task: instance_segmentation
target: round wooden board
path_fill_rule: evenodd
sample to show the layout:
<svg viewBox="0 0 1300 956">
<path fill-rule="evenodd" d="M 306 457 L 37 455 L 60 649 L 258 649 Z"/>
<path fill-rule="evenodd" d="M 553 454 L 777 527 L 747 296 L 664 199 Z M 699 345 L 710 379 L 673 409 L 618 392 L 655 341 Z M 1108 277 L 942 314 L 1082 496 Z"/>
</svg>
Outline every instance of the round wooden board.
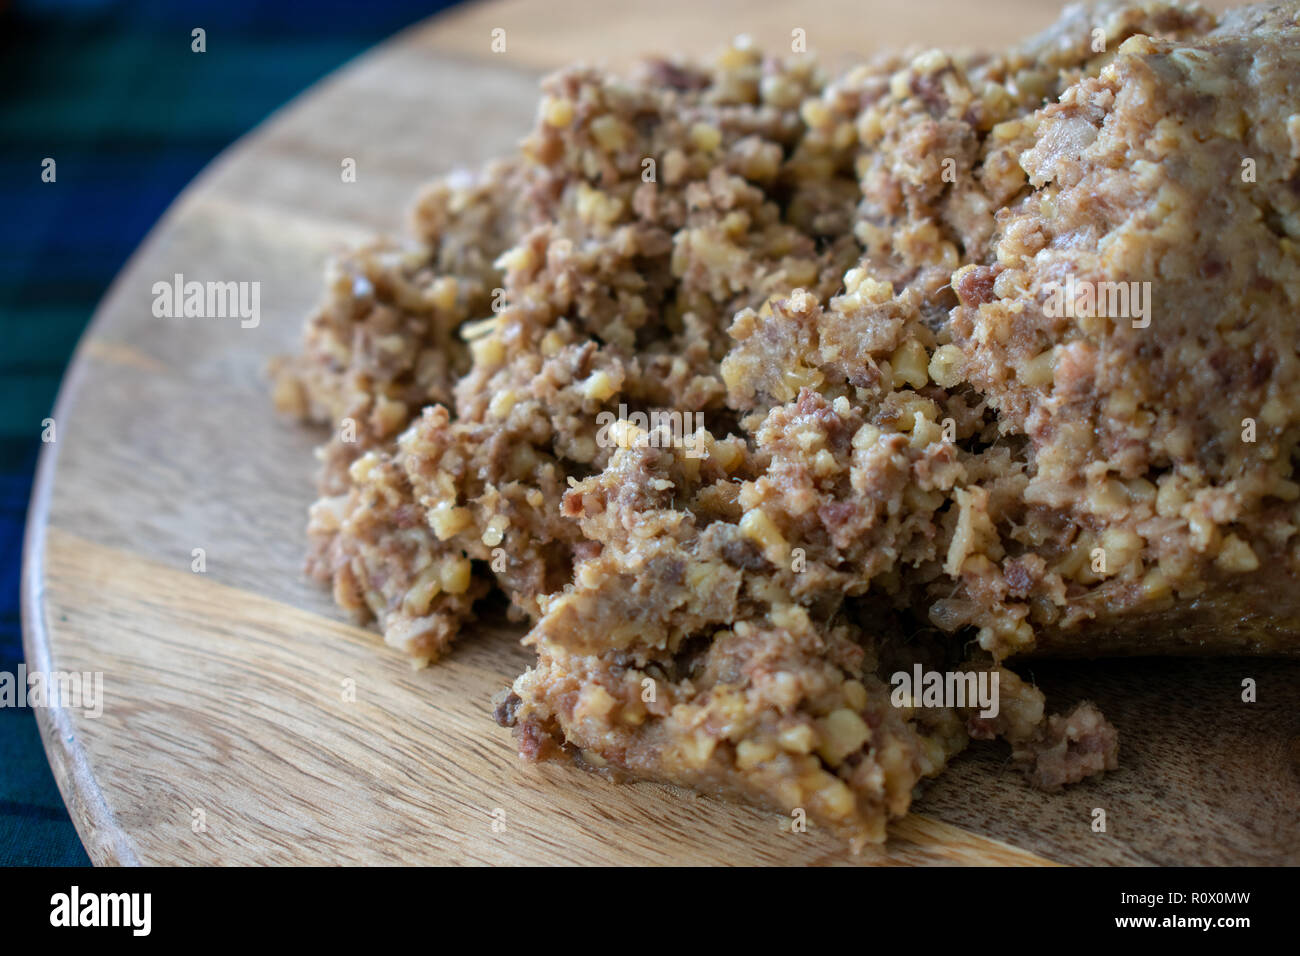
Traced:
<svg viewBox="0 0 1300 956">
<path fill-rule="evenodd" d="M 509 734 L 491 722 L 489 699 L 529 662 L 514 632 L 482 628 L 436 668 L 415 672 L 368 631 L 345 625 L 326 594 L 301 574 L 317 435 L 273 416 L 262 371 L 269 356 L 293 349 L 330 251 L 378 230 L 396 231 L 415 188 L 430 176 L 505 152 L 531 124 L 540 72 L 580 58 L 620 64 L 641 51 L 707 53 L 740 32 L 775 50 L 804 28 L 811 49 L 832 59 L 889 45 L 997 46 L 1050 23 L 1056 6 L 1035 0 L 973 5 L 934 0 L 869 4 L 840 0 L 798 4 L 661 0 L 633 5 L 509 1 L 468 7 L 409 31 L 329 78 L 221 156 L 177 201 L 114 284 L 81 344 L 55 413 L 57 438 L 41 459 L 28 532 L 23 589 L 26 650 L 31 669 L 103 674 L 103 712 L 39 707 L 37 715 L 55 775 L 93 861 L 102 863 L 1046 863 L 1296 862 L 1298 665 L 1263 661 L 1137 662 L 1033 668 L 1058 707 L 1082 696 L 1096 698 L 1125 735 L 1122 771 L 1060 795 L 1037 794 L 1006 769 L 1000 748 L 975 749 L 926 792 L 886 847 L 853 857 L 828 833 L 791 833 L 783 817 L 650 785 L 616 786 L 563 765 L 528 766 L 516 759 Z M 188 280 L 261 282 L 261 322 L 252 329 L 233 319 L 155 319 L 152 285 L 181 273 Z M 1259 680 L 1260 702 L 1246 708 L 1238 700 L 1243 676 Z M 491 30 L 506 29 L 507 52 L 490 53 Z M 357 182 L 341 183 L 343 158 L 356 160 Z M 1095 807 L 1107 810 L 1107 832 L 1092 832 Z M 204 549 L 206 571 L 192 571 L 194 548 Z"/>
</svg>

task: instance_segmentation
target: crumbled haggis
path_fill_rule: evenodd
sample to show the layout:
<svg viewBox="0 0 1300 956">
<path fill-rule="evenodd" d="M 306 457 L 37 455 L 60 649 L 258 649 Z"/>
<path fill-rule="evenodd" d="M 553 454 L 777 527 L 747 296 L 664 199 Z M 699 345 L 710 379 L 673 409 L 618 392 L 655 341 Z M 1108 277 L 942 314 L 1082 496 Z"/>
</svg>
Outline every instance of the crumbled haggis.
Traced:
<svg viewBox="0 0 1300 956">
<path fill-rule="evenodd" d="M 310 525 L 313 573 L 332 584 L 337 603 L 420 661 L 441 655 L 488 591 L 501 590 L 538 656 L 497 708 L 530 760 L 570 753 L 585 768 L 697 787 L 809 816 L 858 842 L 883 839 L 887 821 L 906 812 L 914 789 L 974 739 L 1004 738 L 1033 783 L 1050 790 L 1116 766 L 1117 735 L 1091 703 L 1048 716 L 1042 694 L 1004 666 L 1027 653 L 1297 652 L 1300 491 L 1291 466 L 1300 436 L 1300 370 L 1288 323 L 1300 297 L 1300 92 L 1293 92 L 1300 52 L 1296 2 L 1212 14 L 1179 2 L 1109 2 L 1069 8 L 1051 30 L 1004 53 L 886 55 L 829 80 L 807 56 L 782 61 L 737 44 L 710 65 L 651 60 L 631 80 L 575 68 L 545 80 L 536 126 L 512 159 L 431 185 L 416 202 L 410 246 L 378 242 L 338 261 L 298 357 L 277 363 L 274 397 L 283 410 L 332 427 Z M 953 667 L 997 670 L 1001 713 L 891 705 L 888 674 L 925 655 Z M 601 424 L 616 409 L 701 415 L 690 449 Z M 1067 284 L 1134 293 L 1126 313 L 1049 306 Z"/>
</svg>

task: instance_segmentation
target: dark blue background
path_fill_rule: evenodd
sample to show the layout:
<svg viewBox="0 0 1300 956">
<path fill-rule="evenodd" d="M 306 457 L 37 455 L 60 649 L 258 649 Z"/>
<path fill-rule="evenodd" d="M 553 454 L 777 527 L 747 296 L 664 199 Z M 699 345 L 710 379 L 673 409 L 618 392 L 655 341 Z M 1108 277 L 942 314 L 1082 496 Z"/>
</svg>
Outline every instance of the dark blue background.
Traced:
<svg viewBox="0 0 1300 956">
<path fill-rule="evenodd" d="M 253 0 L 0 2 L 0 380 L 0 670 L 14 673 L 23 656 L 18 598 L 22 537 L 42 419 L 48 415 L 70 353 L 111 279 L 175 196 L 218 152 L 315 80 L 404 26 L 452 4 L 435 0 L 260 2 Z M 32 715 L 28 709 L 0 708 L 0 864 L 88 864 L 49 770 Z M 49 156 L 57 161 L 57 182 L 41 183 L 41 160 Z M 192 28 L 207 31 L 207 53 L 190 52 Z"/>
</svg>

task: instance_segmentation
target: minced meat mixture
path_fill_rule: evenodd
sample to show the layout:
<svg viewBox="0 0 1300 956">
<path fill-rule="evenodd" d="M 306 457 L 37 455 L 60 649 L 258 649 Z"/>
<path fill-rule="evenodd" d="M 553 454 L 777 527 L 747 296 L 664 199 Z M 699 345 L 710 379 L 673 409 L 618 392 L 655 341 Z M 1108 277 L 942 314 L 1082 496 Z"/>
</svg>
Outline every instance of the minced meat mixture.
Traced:
<svg viewBox="0 0 1300 956">
<path fill-rule="evenodd" d="M 1300 373 L 1292 328 L 1300 283 L 1300 7 L 1295 2 L 1212 15 L 1194 4 L 1113 2 L 1069 9 L 1050 31 L 1002 54 L 920 53 L 879 57 L 830 80 L 808 56 L 769 58 L 740 40 L 709 65 L 650 60 L 630 79 L 578 67 L 547 78 L 535 128 L 507 160 L 433 183 L 417 199 L 407 241 L 377 241 L 333 263 L 323 304 L 308 320 L 301 354 L 274 366 L 276 405 L 332 429 L 310 518 L 311 572 L 331 584 L 337 604 L 422 663 L 443 655 L 490 592 L 503 594 L 537 658 L 497 707 L 527 759 L 564 755 L 615 776 L 673 782 L 807 815 L 858 842 L 883 840 L 887 821 L 906 812 L 915 787 L 974 739 L 1002 738 L 1034 784 L 1052 789 L 1117 766 L 1117 734 L 1090 703 L 1049 716 L 1041 693 L 1005 666 L 1028 654 L 1298 651 L 1300 488 L 1292 473 L 1300 431 Z M 891 674 L 918 666 L 998 678 L 998 714 L 967 701 L 933 706 L 891 688 Z"/>
</svg>

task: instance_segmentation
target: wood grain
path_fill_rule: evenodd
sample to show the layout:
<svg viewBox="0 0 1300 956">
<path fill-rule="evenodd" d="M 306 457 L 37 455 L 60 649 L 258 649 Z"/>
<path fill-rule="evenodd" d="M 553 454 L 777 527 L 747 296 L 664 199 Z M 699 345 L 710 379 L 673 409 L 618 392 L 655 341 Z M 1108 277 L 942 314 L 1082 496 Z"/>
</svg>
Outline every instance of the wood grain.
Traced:
<svg viewBox="0 0 1300 956">
<path fill-rule="evenodd" d="M 414 672 L 371 633 L 342 624 L 327 595 L 301 575 L 316 435 L 272 416 L 262 371 L 269 356 L 292 348 L 329 252 L 378 230 L 398 232 L 409 196 L 427 177 L 505 152 L 531 123 L 538 71 L 575 59 L 621 61 L 645 49 L 703 53 L 740 31 L 775 44 L 804 27 L 813 47 L 834 58 L 890 44 L 996 44 L 1051 21 L 1052 5 L 1024 0 L 955 8 L 930 0 L 901 4 L 805 3 L 793 24 L 787 3 L 532 4 L 510 1 L 468 7 L 406 33 L 323 83 L 224 154 L 173 206 L 113 285 L 80 347 L 56 409 L 57 439 L 42 456 L 28 532 L 23 591 L 26 652 L 33 669 L 102 672 L 106 703 L 99 719 L 68 707 L 37 710 L 54 773 L 96 863 L 502 863 L 963 864 L 1300 862 L 1299 663 L 1254 661 L 1123 662 L 1034 668 L 1056 707 L 1085 696 L 1097 699 L 1125 737 L 1122 771 L 1058 795 L 1033 793 L 1006 769 L 1003 748 L 976 748 L 930 788 L 887 846 L 855 858 L 826 833 L 791 834 L 783 817 L 651 785 L 615 786 L 567 767 L 521 765 L 507 733 L 491 723 L 489 699 L 528 662 L 515 630 L 484 624 L 436 669 Z M 261 323 L 246 330 L 235 320 L 154 318 L 151 286 L 180 272 L 190 279 L 261 282 Z M 1240 681 L 1259 680 L 1259 704 L 1240 703 Z M 507 29 L 507 54 L 488 52 L 492 27 Z M 357 182 L 340 182 L 342 159 L 356 159 Z M 1107 833 L 1090 827 L 1096 807 L 1107 810 Z M 206 572 L 190 570 L 194 548 L 205 550 Z"/>
</svg>

